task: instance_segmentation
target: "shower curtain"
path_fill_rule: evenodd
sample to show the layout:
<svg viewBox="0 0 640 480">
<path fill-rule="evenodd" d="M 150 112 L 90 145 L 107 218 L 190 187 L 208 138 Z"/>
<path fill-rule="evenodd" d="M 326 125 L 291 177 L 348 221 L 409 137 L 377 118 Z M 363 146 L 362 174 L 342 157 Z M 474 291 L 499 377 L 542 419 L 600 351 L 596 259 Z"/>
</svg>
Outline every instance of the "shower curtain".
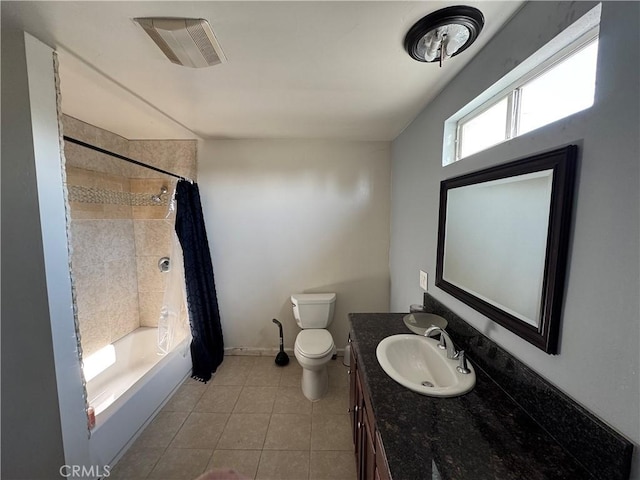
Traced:
<svg viewBox="0 0 640 480">
<path fill-rule="evenodd" d="M 192 378 L 202 381 L 206 383 L 222 362 L 224 353 L 223 338 L 211 259 L 202 211 L 198 186 L 188 181 L 179 180 L 176 189 L 176 199 L 177 205 L 175 229 L 183 251 L 186 291 L 192 338 L 191 351 L 193 365 Z"/>
<path fill-rule="evenodd" d="M 163 299 L 163 303 L 158 322 L 158 347 L 163 354 L 169 353 L 176 346 L 189 334 L 189 322 L 186 303 L 186 293 L 182 250 L 179 241 L 175 232 L 172 234 L 172 242 L 170 258 L 171 260 L 171 267 L 169 271 Z"/>
</svg>

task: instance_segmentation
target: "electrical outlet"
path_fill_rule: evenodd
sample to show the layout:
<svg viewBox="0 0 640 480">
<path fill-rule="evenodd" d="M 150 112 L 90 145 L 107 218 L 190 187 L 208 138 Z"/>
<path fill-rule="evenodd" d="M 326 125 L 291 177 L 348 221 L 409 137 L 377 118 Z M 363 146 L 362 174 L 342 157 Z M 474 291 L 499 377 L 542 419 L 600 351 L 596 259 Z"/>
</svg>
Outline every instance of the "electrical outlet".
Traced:
<svg viewBox="0 0 640 480">
<path fill-rule="evenodd" d="M 426 291 L 428 290 L 428 275 L 426 271 L 420 270 L 420 288 L 421 288 Z"/>
</svg>

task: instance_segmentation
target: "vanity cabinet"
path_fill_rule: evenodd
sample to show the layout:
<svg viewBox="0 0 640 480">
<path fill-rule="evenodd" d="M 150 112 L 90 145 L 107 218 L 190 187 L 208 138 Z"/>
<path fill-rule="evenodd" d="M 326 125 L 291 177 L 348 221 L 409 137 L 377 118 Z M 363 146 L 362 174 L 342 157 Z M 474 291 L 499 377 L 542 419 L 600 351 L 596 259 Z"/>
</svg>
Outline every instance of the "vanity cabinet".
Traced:
<svg viewBox="0 0 640 480">
<path fill-rule="evenodd" d="M 375 421 L 368 392 L 361 379 L 361 374 L 358 368 L 358 358 L 353 346 L 351 352 L 349 376 L 350 376 L 350 408 L 352 431 L 355 450 L 357 474 L 357 480 L 391 480 L 380 436 L 375 427 Z"/>
</svg>

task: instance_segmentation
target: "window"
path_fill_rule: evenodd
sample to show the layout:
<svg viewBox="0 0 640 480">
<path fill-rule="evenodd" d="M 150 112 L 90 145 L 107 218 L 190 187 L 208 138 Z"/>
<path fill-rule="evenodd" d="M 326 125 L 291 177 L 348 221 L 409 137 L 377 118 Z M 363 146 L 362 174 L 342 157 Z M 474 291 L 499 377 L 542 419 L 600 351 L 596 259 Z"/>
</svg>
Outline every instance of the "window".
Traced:
<svg viewBox="0 0 640 480">
<path fill-rule="evenodd" d="M 555 38 L 514 70 L 445 122 L 445 133 L 443 157 L 444 166 L 500 143 L 532 131 L 555 121 L 591 107 L 594 103 L 598 44 L 600 9 L 600 4 Z"/>
</svg>

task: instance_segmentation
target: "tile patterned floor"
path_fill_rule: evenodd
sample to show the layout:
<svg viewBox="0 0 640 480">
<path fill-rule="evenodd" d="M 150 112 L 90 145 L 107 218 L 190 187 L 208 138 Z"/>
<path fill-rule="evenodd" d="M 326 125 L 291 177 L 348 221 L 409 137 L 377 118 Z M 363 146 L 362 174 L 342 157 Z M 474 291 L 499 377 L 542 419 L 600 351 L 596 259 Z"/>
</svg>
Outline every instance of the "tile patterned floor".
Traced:
<svg viewBox="0 0 640 480">
<path fill-rule="evenodd" d="M 207 385 L 188 378 L 111 471 L 110 480 L 192 480 L 209 469 L 225 467 L 234 469 L 249 478 L 260 480 L 355 480 L 356 472 L 348 412 L 348 376 L 340 358 L 329 363 L 329 395 L 317 402 L 310 402 L 302 394 L 300 384 L 302 371 L 294 357 L 286 367 L 276 367 L 273 357 L 227 356 L 212 380 Z"/>
</svg>

